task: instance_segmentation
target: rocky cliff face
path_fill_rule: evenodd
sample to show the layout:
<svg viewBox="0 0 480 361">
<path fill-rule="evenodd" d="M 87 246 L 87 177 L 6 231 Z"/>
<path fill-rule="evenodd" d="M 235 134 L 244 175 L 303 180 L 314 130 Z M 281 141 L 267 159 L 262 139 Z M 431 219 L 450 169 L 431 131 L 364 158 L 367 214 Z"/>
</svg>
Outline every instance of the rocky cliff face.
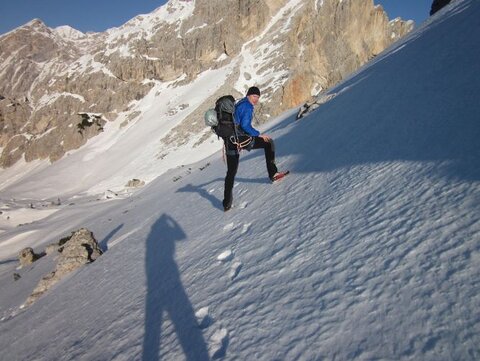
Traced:
<svg viewBox="0 0 480 361">
<path fill-rule="evenodd" d="M 84 34 L 68 27 L 50 29 L 38 19 L 0 37 L 0 166 L 8 167 L 23 158 L 28 162 L 37 159 L 59 160 L 68 151 L 79 147 L 103 130 L 105 124 L 118 118 L 121 113 L 127 121 L 142 115 L 132 109 L 132 104 L 145 97 L 155 83 L 166 82 L 180 85 L 194 81 L 202 71 L 234 65 L 225 86 L 208 96 L 214 98 L 223 91 L 240 96 L 249 85 L 258 85 L 263 91 L 261 117 L 265 119 L 304 102 L 312 96 L 336 83 L 411 30 L 414 24 L 397 19 L 390 22 L 380 6 L 375 6 L 371 0 L 171 0 L 166 5 L 149 14 L 138 16 L 120 27 L 101 33 Z M 184 142 L 191 134 L 206 131 L 199 122 L 192 121 L 211 104 L 205 104 L 163 138 L 164 142 Z"/>
</svg>

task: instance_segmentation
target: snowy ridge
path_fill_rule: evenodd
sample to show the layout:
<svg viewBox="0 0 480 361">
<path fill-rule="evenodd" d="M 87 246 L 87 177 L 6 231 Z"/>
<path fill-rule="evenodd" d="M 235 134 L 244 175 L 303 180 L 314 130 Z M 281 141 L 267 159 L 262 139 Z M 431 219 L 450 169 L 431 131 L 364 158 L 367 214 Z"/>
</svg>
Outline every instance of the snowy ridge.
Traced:
<svg viewBox="0 0 480 361">
<path fill-rule="evenodd" d="M 479 2 L 467 0 L 455 2 L 421 28 L 333 90 L 338 95 L 298 122 L 295 109 L 270 122 L 267 131 L 276 141 L 278 167 L 292 172 L 278 184 L 268 182 L 262 152 L 242 153 L 234 191 L 234 208 L 225 214 L 221 206 L 225 167 L 218 154 L 161 175 L 139 191 L 122 193 L 112 201 L 78 194 L 65 204 L 50 207 L 58 211 L 24 226 L 5 229 L 0 236 L 0 349 L 19 360 L 211 360 L 479 360 L 480 250 L 480 107 L 476 100 L 480 79 L 477 42 L 480 35 Z M 101 258 L 69 276 L 29 308 L 19 308 L 40 277 L 52 267 L 53 257 L 46 256 L 30 267 L 16 269 L 15 254 L 19 246 L 32 245 L 37 250 L 83 226 L 92 230 L 105 252 Z M 2 211 L 19 210 L 24 203 L 43 207 L 37 198 L 4 201 Z M 175 95 L 183 102 L 202 89 L 193 87 Z M 108 167 L 120 161 L 119 153 L 110 147 Z M 139 146 L 131 137 L 123 145 Z M 154 121 L 146 116 L 138 122 Z"/>
<path fill-rule="evenodd" d="M 141 38 L 150 39 L 155 33 L 154 29 L 161 25 L 162 23 L 171 24 L 180 23 L 185 19 L 191 16 L 195 7 L 195 0 L 170 0 L 164 5 L 160 7 L 151 13 L 137 16 L 120 27 L 109 29 L 105 32 L 107 33 L 106 43 L 111 44 L 115 43 L 122 39 L 128 39 L 133 36 L 133 38 Z M 123 56 L 128 56 L 125 52 Z M 178 25 L 177 30 L 178 30 L 180 25 Z"/>
<path fill-rule="evenodd" d="M 69 41 L 73 41 L 81 39 L 84 39 L 87 35 L 80 31 L 69 26 L 65 25 L 66 26 L 60 26 L 53 29 L 55 33 L 65 40 Z"/>
<path fill-rule="evenodd" d="M 85 101 L 84 97 L 78 94 L 74 94 L 65 92 L 61 93 L 56 93 L 46 94 L 41 97 L 36 105 L 37 110 L 38 109 L 48 105 L 56 101 L 58 98 L 63 97 L 71 97 L 79 100 L 84 103 Z"/>
</svg>

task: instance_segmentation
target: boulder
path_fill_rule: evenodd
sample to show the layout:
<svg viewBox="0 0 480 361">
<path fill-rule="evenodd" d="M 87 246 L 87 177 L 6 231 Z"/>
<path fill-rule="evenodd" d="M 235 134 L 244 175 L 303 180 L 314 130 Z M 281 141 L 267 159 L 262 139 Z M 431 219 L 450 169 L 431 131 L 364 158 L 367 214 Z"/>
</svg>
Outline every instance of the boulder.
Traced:
<svg viewBox="0 0 480 361">
<path fill-rule="evenodd" d="M 323 104 L 327 103 L 329 101 L 338 95 L 335 93 L 331 93 L 333 94 L 321 94 L 318 96 L 312 101 L 305 103 L 304 105 L 300 107 L 299 111 L 298 111 L 296 119 L 298 120 L 308 115 Z"/>
<path fill-rule="evenodd" d="M 143 186 L 145 185 L 145 181 L 141 181 L 140 179 L 132 179 L 127 182 L 126 187 L 134 188 L 138 188 Z"/>
<path fill-rule="evenodd" d="M 58 261 L 56 272 L 61 277 L 80 267 L 85 264 L 95 261 L 102 253 L 100 248 L 92 233 L 87 229 L 83 228 L 73 233 L 72 234 L 71 238 L 60 248 L 61 254 Z"/>
<path fill-rule="evenodd" d="M 21 250 L 18 255 L 19 261 L 22 267 L 31 264 L 37 260 L 41 257 L 41 255 L 35 254 L 34 250 L 32 248 L 28 247 L 26 248 Z"/>
<path fill-rule="evenodd" d="M 45 251 L 47 255 L 52 255 L 50 254 L 58 253 L 59 251 L 59 245 L 58 243 L 54 243 L 47 246 Z"/>
<path fill-rule="evenodd" d="M 63 238 L 58 244 L 58 251 L 61 252 L 57 262 L 56 269 L 52 272 L 42 278 L 31 294 L 28 298 L 25 304 L 27 306 L 31 305 L 54 285 L 60 281 L 63 277 L 86 264 L 93 262 L 102 254 L 101 250 L 91 231 L 87 229 L 83 228 L 72 233 L 70 237 Z"/>
<path fill-rule="evenodd" d="M 434 0 L 431 7 L 430 14 L 431 15 L 433 15 L 434 14 L 445 6 L 449 4 L 451 0 Z"/>
</svg>

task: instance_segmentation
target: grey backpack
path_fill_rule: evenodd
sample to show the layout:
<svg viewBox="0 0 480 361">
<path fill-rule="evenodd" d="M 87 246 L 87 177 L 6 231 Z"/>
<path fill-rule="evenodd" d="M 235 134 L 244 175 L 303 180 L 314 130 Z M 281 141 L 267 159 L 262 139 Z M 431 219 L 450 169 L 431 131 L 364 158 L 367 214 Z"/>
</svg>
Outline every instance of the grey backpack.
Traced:
<svg viewBox="0 0 480 361">
<path fill-rule="evenodd" d="M 235 98 L 231 95 L 227 95 L 221 97 L 216 101 L 214 109 L 209 109 L 205 114 L 205 124 L 211 127 L 214 132 L 220 137 L 224 138 L 232 136 L 235 134 L 234 114 L 235 108 Z"/>
</svg>

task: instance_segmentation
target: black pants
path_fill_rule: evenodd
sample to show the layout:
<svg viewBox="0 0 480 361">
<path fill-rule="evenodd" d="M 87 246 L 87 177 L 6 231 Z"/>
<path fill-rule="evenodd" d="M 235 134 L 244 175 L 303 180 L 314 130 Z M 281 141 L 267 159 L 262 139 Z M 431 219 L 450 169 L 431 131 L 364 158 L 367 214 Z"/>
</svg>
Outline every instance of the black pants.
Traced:
<svg viewBox="0 0 480 361">
<path fill-rule="evenodd" d="M 227 162 L 227 172 L 225 182 L 223 206 L 230 208 L 233 199 L 232 194 L 235 176 L 237 172 L 239 163 L 239 151 L 236 144 L 234 144 L 229 138 L 224 138 Z M 260 137 L 251 137 L 252 141 L 245 145 L 243 149 L 250 151 L 252 149 L 259 149 L 264 148 L 266 165 L 267 169 L 270 180 L 278 171 L 275 162 L 275 148 L 273 140 L 267 141 Z M 239 136 L 239 143 L 246 143 L 249 137 L 243 136 Z"/>
</svg>

